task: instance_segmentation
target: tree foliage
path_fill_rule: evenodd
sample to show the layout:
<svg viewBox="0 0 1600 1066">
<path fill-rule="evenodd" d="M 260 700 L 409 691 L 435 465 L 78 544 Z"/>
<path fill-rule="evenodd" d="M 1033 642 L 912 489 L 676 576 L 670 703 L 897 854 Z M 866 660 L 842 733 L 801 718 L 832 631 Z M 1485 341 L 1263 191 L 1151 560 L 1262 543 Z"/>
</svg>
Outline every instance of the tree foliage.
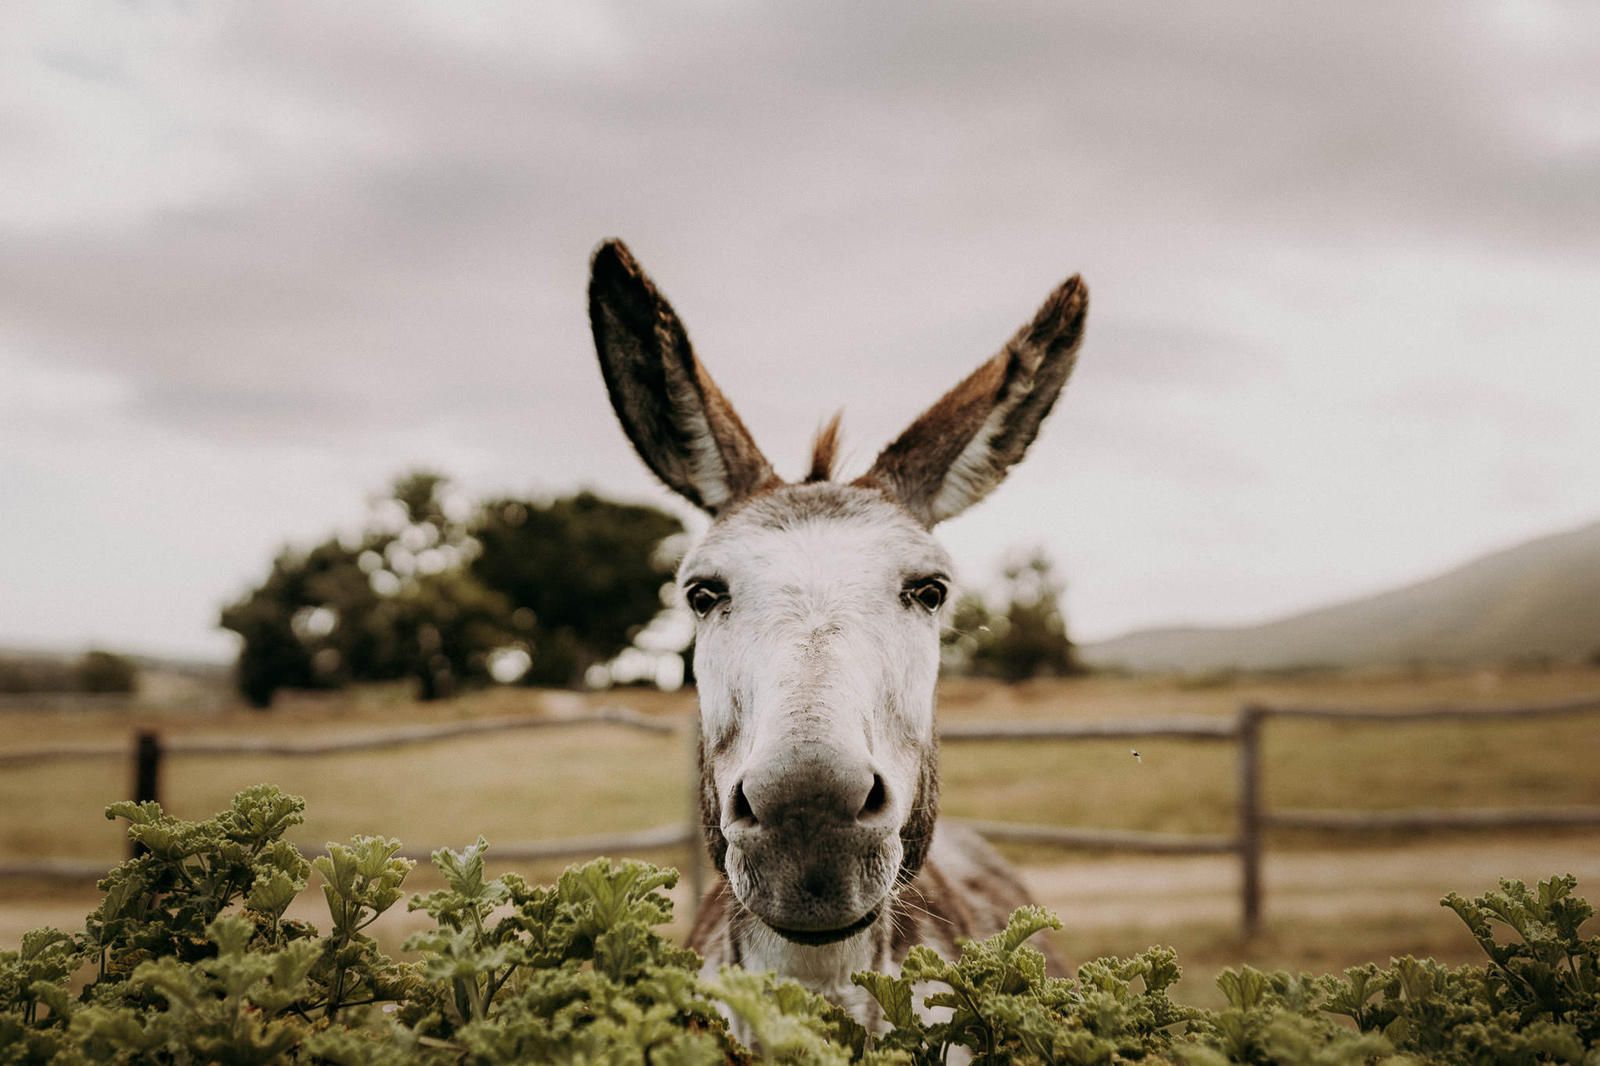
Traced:
<svg viewBox="0 0 1600 1066">
<path fill-rule="evenodd" d="M 1406 957 L 1322 977 L 1240 968 L 1220 975 L 1221 1010 L 1190 1008 L 1171 998 L 1181 970 L 1170 948 L 1085 962 L 1072 978 L 1051 976 L 1029 938 L 1060 923 L 1041 908 L 1021 908 L 1000 935 L 964 945 L 954 961 L 915 947 L 897 976 L 861 972 L 852 979 L 877 1002 L 886 1025 L 872 1034 L 820 997 L 774 976 L 729 969 L 704 977 L 699 957 L 662 937 L 675 871 L 603 859 L 568 869 L 554 886 L 531 886 L 515 874 L 488 875 L 485 841 L 431 856 L 445 887 L 407 902 L 432 924 L 406 941 L 411 962 L 386 956 L 369 932 L 378 917 L 401 902 L 411 865 L 394 839 L 361 835 L 309 861 L 283 835 L 303 820 L 304 802 L 263 784 L 239 793 L 226 811 L 197 823 L 176 819 L 151 802 L 108 807 L 147 851 L 110 871 L 82 931 L 34 930 L 0 957 L 0 1063 L 586 1063 L 735 1064 L 756 1062 L 925 1066 L 950 1062 L 1250 1066 L 1486 1066 L 1600 1062 L 1600 937 L 1583 935 L 1593 912 L 1567 876 L 1529 887 L 1511 880 L 1479 898 L 1446 897 L 1486 954 L 1482 965 L 1455 967 Z M 285 915 L 315 873 L 328 911 L 324 928 Z"/>
<path fill-rule="evenodd" d="M 124 656 L 102 650 L 95 649 L 87 652 L 78 664 L 79 679 L 84 691 L 93 693 L 114 694 L 126 694 L 135 692 L 138 687 L 138 668 L 133 661 Z"/>
<path fill-rule="evenodd" d="M 619 654 L 663 607 L 663 587 L 670 579 L 674 560 L 663 550 L 683 529 L 677 519 L 652 507 L 619 504 L 586 492 L 540 505 L 506 498 L 489 502 L 473 532 L 480 547 L 470 571 L 485 585 L 505 595 L 515 607 L 529 611 L 538 633 L 528 681 L 545 684 L 571 684 L 580 681 L 589 666 Z"/>
<path fill-rule="evenodd" d="M 353 682 L 414 679 L 420 699 L 434 699 L 488 679 L 494 653 L 517 650 L 528 657 L 530 683 L 576 683 L 590 663 L 614 656 L 661 609 L 660 590 L 669 566 L 661 559 L 660 544 L 681 529 L 674 518 L 650 508 L 617 504 L 586 493 L 546 503 L 503 499 L 477 509 L 463 504 L 440 474 L 416 472 L 401 477 L 375 507 L 367 526 L 354 540 L 330 538 L 305 551 L 285 550 L 275 559 L 265 581 L 222 611 L 221 624 L 242 638 L 236 680 L 247 701 L 263 708 L 283 688 L 338 688 Z"/>
<path fill-rule="evenodd" d="M 995 613 L 980 596 L 966 595 L 956 603 L 945 639 L 946 665 L 958 672 L 1015 682 L 1041 676 L 1062 677 L 1084 672 L 1068 633 L 1060 601 L 1063 587 L 1048 556 L 1038 550 L 1009 563 L 1003 573 L 1004 608 Z"/>
<path fill-rule="evenodd" d="M 130 694 L 138 690 L 139 668 L 132 659 L 103 650 L 92 649 L 76 660 L 50 655 L 0 655 L 0 694 L 79 692 L 106 694 Z"/>
</svg>

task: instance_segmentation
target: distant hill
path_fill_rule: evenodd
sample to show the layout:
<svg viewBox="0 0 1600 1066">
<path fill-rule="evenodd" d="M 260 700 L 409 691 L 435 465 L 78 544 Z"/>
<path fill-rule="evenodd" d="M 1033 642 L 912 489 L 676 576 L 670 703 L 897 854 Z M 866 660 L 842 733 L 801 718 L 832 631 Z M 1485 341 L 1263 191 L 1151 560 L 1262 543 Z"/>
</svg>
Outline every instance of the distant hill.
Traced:
<svg viewBox="0 0 1600 1066">
<path fill-rule="evenodd" d="M 1569 532 L 1540 538 L 1480 558 L 1434 578 L 1384 593 L 1257 625 L 1238 627 L 1183 627 L 1141 631 L 1080 648 L 1084 661 L 1095 666 L 1119 666 L 1138 671 L 1206 672 L 1223 669 L 1270 670 L 1310 666 L 1358 667 L 1422 662 L 1466 664 L 1545 656 L 1566 660 L 1586 658 L 1600 650 L 1600 522 Z"/>
</svg>

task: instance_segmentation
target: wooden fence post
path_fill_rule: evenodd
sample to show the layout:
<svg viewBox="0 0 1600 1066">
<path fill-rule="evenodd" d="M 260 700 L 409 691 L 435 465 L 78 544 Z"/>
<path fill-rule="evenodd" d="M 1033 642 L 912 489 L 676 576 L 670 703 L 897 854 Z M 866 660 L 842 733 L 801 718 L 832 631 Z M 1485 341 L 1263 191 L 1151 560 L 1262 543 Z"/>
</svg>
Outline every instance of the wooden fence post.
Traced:
<svg viewBox="0 0 1600 1066">
<path fill-rule="evenodd" d="M 139 730 L 136 735 L 133 756 L 133 798 L 135 802 L 159 801 L 160 785 L 160 773 L 163 751 L 159 734 L 152 730 Z M 130 857 L 138 857 L 144 850 L 140 844 L 130 842 Z"/>
<path fill-rule="evenodd" d="M 1241 869 L 1242 929 L 1245 936 L 1252 937 L 1260 931 L 1262 904 L 1261 853 L 1261 773 L 1260 746 L 1261 724 L 1267 713 L 1266 709 L 1255 705 L 1244 705 L 1238 713 L 1239 752 L 1237 761 L 1238 783 L 1238 813 L 1237 840 Z"/>
</svg>

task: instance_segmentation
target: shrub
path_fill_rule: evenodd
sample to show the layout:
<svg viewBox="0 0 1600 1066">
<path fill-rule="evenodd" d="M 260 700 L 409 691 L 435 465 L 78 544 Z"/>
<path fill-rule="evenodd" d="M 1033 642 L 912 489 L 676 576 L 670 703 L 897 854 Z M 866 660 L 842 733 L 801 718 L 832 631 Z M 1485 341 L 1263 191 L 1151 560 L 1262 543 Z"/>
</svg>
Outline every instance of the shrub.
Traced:
<svg viewBox="0 0 1600 1066">
<path fill-rule="evenodd" d="M 943 641 L 943 660 L 952 673 L 994 677 L 1012 684 L 1038 677 L 1068 677 L 1086 672 L 1068 635 L 1060 600 L 1064 588 L 1049 557 L 1038 551 L 1009 563 L 1004 572 L 1005 609 L 999 613 L 992 612 L 980 596 L 966 595 L 954 605 Z"/>
<path fill-rule="evenodd" d="M 888 1028 L 876 1037 L 800 986 L 732 968 L 703 978 L 698 956 L 662 938 L 675 871 L 604 859 L 568 869 L 554 886 L 535 887 L 513 874 L 487 877 L 484 841 L 432 855 L 447 887 L 407 902 L 433 919 L 433 928 L 407 941 L 410 962 L 388 958 L 365 930 L 399 900 L 410 867 L 392 838 L 358 837 L 309 862 L 283 835 L 302 820 L 303 802 L 264 785 L 239 793 L 228 810 L 199 823 L 174 819 L 152 803 L 108 807 L 147 851 L 111 871 L 81 933 L 35 930 L 0 958 L 0 1062 L 451 1063 L 554 1062 L 745 1063 L 756 1057 L 734 1032 L 753 1038 L 764 1062 L 941 1064 L 960 1048 L 977 1063 L 1328 1064 L 1385 1063 L 1594 1063 L 1600 1056 L 1600 940 L 1580 934 L 1592 911 L 1566 876 L 1530 888 L 1513 881 L 1476 900 L 1446 897 L 1487 953 L 1485 965 L 1454 968 L 1408 958 L 1321 978 L 1240 968 L 1218 978 L 1229 1005 L 1216 1012 L 1181 1006 L 1168 993 L 1181 972 L 1170 948 L 1084 963 L 1073 979 L 1050 977 L 1028 938 L 1058 922 L 1040 908 L 1022 908 L 999 936 L 965 946 L 955 962 L 915 948 L 898 976 L 864 973 L 853 979 L 879 1003 Z M 326 933 L 284 915 L 315 869 L 330 912 Z M 950 1010 L 947 1020 L 929 1024 L 917 1014 L 918 1000 Z"/>
<path fill-rule="evenodd" d="M 138 667 L 131 659 L 101 650 L 91 650 L 78 660 L 49 655 L 21 656 L 0 655 L 0 694 L 71 693 L 130 694 L 138 688 Z"/>
<path fill-rule="evenodd" d="M 86 653 L 78 665 L 79 682 L 83 691 L 93 693 L 131 694 L 138 689 L 138 669 L 134 662 L 126 657 L 102 650 L 92 650 Z"/>
</svg>

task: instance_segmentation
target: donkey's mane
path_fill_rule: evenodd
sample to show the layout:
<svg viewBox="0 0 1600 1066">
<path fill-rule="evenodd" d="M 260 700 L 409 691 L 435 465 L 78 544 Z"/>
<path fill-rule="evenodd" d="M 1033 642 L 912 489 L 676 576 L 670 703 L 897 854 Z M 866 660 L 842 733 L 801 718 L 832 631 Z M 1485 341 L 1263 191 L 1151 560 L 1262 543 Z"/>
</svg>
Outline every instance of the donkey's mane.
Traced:
<svg viewBox="0 0 1600 1066">
<path fill-rule="evenodd" d="M 832 479 L 837 458 L 842 411 L 834 414 L 831 419 L 820 428 L 813 439 L 810 467 L 804 480 L 808 483 L 828 481 Z"/>
</svg>

